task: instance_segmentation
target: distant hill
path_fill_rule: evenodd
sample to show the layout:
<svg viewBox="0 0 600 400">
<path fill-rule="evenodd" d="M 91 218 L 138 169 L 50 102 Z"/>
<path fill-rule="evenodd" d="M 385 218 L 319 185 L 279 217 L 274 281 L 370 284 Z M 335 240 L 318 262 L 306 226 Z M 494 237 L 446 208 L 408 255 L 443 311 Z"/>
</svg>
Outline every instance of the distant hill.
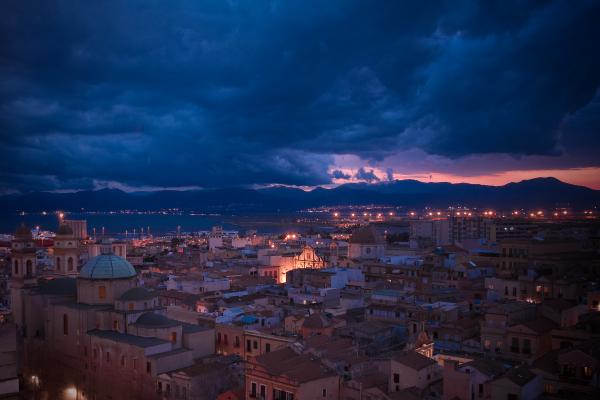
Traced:
<svg viewBox="0 0 600 400">
<path fill-rule="evenodd" d="M 102 211 L 124 209 L 153 210 L 176 208 L 204 211 L 252 212 L 287 211 L 316 206 L 361 205 L 371 204 L 416 207 L 446 207 L 450 205 L 460 205 L 472 207 L 491 207 L 503 209 L 514 207 L 524 208 L 566 206 L 581 208 L 600 204 L 600 191 L 565 183 L 554 178 L 537 178 L 500 186 L 491 186 L 470 184 L 428 183 L 412 180 L 401 180 L 372 184 L 361 183 L 345 184 L 332 189 L 319 188 L 309 191 L 285 187 L 275 187 L 260 189 L 230 188 L 203 190 L 140 192 L 129 193 L 114 189 L 68 193 L 38 192 L 0 196 L 0 211 L 7 212 L 21 211 L 34 212 L 55 210 L 76 211 L 84 210 Z"/>
</svg>

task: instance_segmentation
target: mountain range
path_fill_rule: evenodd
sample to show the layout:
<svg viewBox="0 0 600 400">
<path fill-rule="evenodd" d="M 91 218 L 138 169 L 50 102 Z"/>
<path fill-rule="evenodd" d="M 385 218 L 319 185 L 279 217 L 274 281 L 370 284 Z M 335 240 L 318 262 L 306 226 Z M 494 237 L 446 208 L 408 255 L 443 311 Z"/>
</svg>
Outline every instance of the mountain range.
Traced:
<svg viewBox="0 0 600 400">
<path fill-rule="evenodd" d="M 69 193 L 36 192 L 0 196 L 0 211 L 7 212 L 21 211 L 36 212 L 57 210 L 72 211 L 103 211 L 128 209 L 145 210 L 156 210 L 175 208 L 207 212 L 259 212 L 292 211 L 311 207 L 353 205 L 381 205 L 415 207 L 447 207 L 451 205 L 474 207 L 492 207 L 498 209 L 572 207 L 577 208 L 592 207 L 600 204 L 600 191 L 566 183 L 554 178 L 537 178 L 499 186 L 492 186 L 472 184 L 428 183 L 412 180 L 400 180 L 370 184 L 366 183 L 348 183 L 329 189 L 318 187 L 310 191 L 281 186 L 258 189 L 231 188 L 178 191 L 126 192 L 115 189 L 88 190 Z"/>
</svg>

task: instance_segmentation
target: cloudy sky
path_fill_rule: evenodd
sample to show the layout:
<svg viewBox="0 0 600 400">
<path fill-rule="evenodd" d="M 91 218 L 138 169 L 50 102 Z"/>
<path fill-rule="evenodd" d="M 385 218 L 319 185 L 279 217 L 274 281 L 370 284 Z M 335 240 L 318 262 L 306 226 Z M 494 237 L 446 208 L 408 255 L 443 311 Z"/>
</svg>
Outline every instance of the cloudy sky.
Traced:
<svg viewBox="0 0 600 400">
<path fill-rule="evenodd" d="M 283 185 L 306 187 L 356 181 L 374 182 L 408 178 L 423 180 L 499 184 L 540 176 L 554 176 L 565 181 L 600 188 L 600 1 L 331 1 L 224 1 L 48 1 L 4 0 L 0 20 L 0 192 L 43 190 L 71 190 L 110 187 L 137 189 Z"/>
</svg>

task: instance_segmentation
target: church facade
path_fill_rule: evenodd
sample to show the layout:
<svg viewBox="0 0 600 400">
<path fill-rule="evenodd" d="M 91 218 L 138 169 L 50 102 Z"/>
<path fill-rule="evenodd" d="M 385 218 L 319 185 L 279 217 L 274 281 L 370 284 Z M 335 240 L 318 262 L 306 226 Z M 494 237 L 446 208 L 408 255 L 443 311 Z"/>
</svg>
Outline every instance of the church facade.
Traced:
<svg viewBox="0 0 600 400">
<path fill-rule="evenodd" d="M 12 289 L 13 309 L 22 351 L 22 368 L 26 381 L 35 382 L 53 399 L 73 398 L 82 399 L 161 399 L 159 391 L 159 375 L 164 383 L 164 377 L 195 365 L 195 359 L 214 353 L 214 329 L 168 319 L 165 308 L 160 307 L 156 293 L 143 287 L 133 266 L 123 258 L 113 254 L 111 245 L 104 247 L 99 255 L 90 259 L 77 274 L 70 274 L 67 255 L 66 269 L 56 270 L 54 276 L 37 279 L 35 267 L 35 254 L 30 231 L 24 228 L 16 231 L 11 262 L 13 268 Z M 192 388 L 173 388 L 190 394 Z M 59 253 L 62 258 L 69 253 Z"/>
</svg>

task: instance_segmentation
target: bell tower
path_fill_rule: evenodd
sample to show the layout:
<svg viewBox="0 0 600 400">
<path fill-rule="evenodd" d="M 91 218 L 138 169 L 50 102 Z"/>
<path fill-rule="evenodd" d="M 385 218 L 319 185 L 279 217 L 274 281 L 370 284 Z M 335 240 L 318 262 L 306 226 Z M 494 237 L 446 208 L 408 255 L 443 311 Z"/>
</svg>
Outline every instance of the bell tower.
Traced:
<svg viewBox="0 0 600 400">
<path fill-rule="evenodd" d="M 77 276 L 79 263 L 79 241 L 75 236 L 72 228 L 66 222 L 61 221 L 55 237 L 53 250 L 54 254 L 54 272 L 56 275 L 67 276 Z"/>
<path fill-rule="evenodd" d="M 14 238 L 11 242 L 11 280 L 10 284 L 11 290 L 11 306 L 16 325 L 18 329 L 23 329 L 25 323 L 23 301 L 23 292 L 32 287 L 37 286 L 36 253 L 36 248 L 31 231 L 28 227 L 23 224 L 14 232 Z"/>
</svg>

